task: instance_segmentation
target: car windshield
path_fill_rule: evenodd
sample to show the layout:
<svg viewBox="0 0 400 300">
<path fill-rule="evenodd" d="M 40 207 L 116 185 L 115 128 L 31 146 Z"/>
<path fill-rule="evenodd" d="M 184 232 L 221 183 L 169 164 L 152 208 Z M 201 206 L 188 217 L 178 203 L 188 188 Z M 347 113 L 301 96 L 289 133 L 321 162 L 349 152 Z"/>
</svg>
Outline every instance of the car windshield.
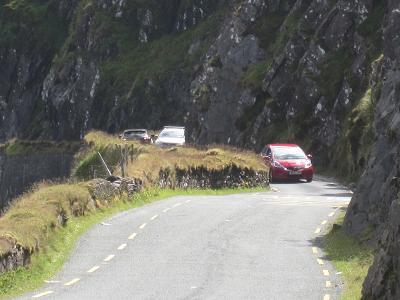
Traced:
<svg viewBox="0 0 400 300">
<path fill-rule="evenodd" d="M 274 158 L 280 160 L 299 159 L 305 159 L 306 157 L 303 151 L 298 147 L 273 147 L 272 150 Z"/>
<path fill-rule="evenodd" d="M 165 138 L 184 138 L 184 129 L 165 129 L 160 133 L 160 137 Z"/>
<path fill-rule="evenodd" d="M 126 136 L 139 135 L 145 135 L 146 133 L 146 131 L 144 130 L 133 130 L 131 131 L 127 131 L 123 134 Z"/>
</svg>

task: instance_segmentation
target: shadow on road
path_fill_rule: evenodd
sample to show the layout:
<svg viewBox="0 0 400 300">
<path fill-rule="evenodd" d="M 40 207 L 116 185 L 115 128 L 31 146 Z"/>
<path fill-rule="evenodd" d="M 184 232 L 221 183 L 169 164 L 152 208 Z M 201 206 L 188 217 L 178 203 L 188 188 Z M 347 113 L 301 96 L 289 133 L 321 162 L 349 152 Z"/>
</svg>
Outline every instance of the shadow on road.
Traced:
<svg viewBox="0 0 400 300">
<path fill-rule="evenodd" d="M 349 192 L 346 192 L 342 193 L 335 193 L 330 194 L 328 193 L 322 194 L 319 196 L 330 197 L 335 197 L 352 198 L 353 196 L 353 194 Z"/>
</svg>

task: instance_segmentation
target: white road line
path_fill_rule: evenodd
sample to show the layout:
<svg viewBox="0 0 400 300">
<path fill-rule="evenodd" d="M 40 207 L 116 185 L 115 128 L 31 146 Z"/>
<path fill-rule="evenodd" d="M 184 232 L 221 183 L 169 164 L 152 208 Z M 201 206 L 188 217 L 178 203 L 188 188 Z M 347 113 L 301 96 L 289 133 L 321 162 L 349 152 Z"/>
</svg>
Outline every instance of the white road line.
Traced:
<svg viewBox="0 0 400 300">
<path fill-rule="evenodd" d="M 112 260 L 112 259 L 116 256 L 112 254 L 108 256 L 102 261 L 107 262 L 108 262 Z"/>
<path fill-rule="evenodd" d="M 324 295 L 324 296 L 323 300 L 330 300 L 331 298 L 329 294 L 328 294 Z"/>
<path fill-rule="evenodd" d="M 315 231 L 315 232 L 313 233 L 318 234 L 321 232 L 321 228 L 318 227 Z"/>
<path fill-rule="evenodd" d="M 164 213 L 168 212 L 171 208 L 167 208 L 163 210 Z"/>
<path fill-rule="evenodd" d="M 326 223 L 329 221 L 325 220 L 321 222 L 321 226 L 322 225 L 328 224 Z"/>
<path fill-rule="evenodd" d="M 317 259 L 318 264 L 320 265 L 324 265 L 324 261 L 321 259 Z"/>
<path fill-rule="evenodd" d="M 326 281 L 326 288 L 331 288 L 332 286 L 331 281 Z"/>
<path fill-rule="evenodd" d="M 122 250 L 126 248 L 127 244 L 125 243 L 123 244 L 122 244 L 116 249 L 121 250 Z"/>
<path fill-rule="evenodd" d="M 60 283 L 60 281 L 56 280 L 44 280 L 45 283 L 51 284 Z"/>
<path fill-rule="evenodd" d="M 333 217 L 335 214 L 335 212 L 333 212 L 328 215 L 329 217 Z"/>
<path fill-rule="evenodd" d="M 313 254 L 318 254 L 318 248 L 316 247 L 312 247 L 312 250 Z"/>
<path fill-rule="evenodd" d="M 128 240 L 132 240 L 136 238 L 135 237 L 137 236 L 137 233 L 132 233 L 128 238 Z"/>
<path fill-rule="evenodd" d="M 147 223 L 144 223 L 138 228 L 143 229 L 146 227 Z"/>
<path fill-rule="evenodd" d="M 330 275 L 329 270 L 323 270 L 323 275 L 325 276 L 329 276 Z"/>
<path fill-rule="evenodd" d="M 182 205 L 182 203 L 178 203 L 172 206 L 175 207 L 173 208 L 178 207 Z"/>
<path fill-rule="evenodd" d="M 73 285 L 81 280 L 79 279 L 81 278 L 76 278 L 64 284 L 64 286 L 69 286 Z"/>
<path fill-rule="evenodd" d="M 31 297 L 33 298 L 38 298 L 46 296 L 51 294 L 55 292 L 53 291 L 48 291 L 38 294 L 35 295 Z"/>
<path fill-rule="evenodd" d="M 158 218 L 159 217 L 158 213 L 157 215 L 155 215 L 149 219 L 152 221 Z"/>
<path fill-rule="evenodd" d="M 86 272 L 88 273 L 92 273 L 96 271 L 101 267 L 99 266 L 95 266 L 93 267 Z"/>
<path fill-rule="evenodd" d="M 185 202 L 185 203 L 189 203 L 193 200 L 188 200 L 186 201 Z"/>
</svg>

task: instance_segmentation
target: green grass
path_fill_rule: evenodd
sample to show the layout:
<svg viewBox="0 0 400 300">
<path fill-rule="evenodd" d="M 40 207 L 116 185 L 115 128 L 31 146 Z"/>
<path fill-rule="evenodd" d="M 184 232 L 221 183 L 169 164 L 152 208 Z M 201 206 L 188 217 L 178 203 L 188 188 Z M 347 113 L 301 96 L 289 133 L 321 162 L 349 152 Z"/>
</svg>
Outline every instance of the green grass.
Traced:
<svg viewBox="0 0 400 300">
<path fill-rule="evenodd" d="M 7 298 L 25 293 L 38 288 L 43 285 L 44 281 L 53 277 L 61 268 L 70 255 L 79 237 L 93 226 L 103 220 L 117 213 L 142 206 L 146 204 L 161 200 L 170 197 L 181 195 L 187 196 L 202 195 L 223 195 L 239 193 L 265 191 L 267 189 L 261 188 L 244 189 L 202 190 L 162 190 L 154 189 L 148 190 L 136 195 L 129 201 L 119 201 L 114 203 L 111 207 L 102 209 L 82 217 L 72 218 L 68 221 L 68 225 L 57 230 L 56 234 L 52 234 L 45 246 L 38 252 L 32 256 L 32 262 L 29 268 L 20 268 L 15 271 L 9 272 L 0 276 L 0 298 Z"/>
<path fill-rule="evenodd" d="M 323 248 L 326 254 L 328 260 L 330 260 L 338 271 L 343 273 L 341 275 L 344 282 L 344 290 L 342 295 L 342 299 L 347 300 L 355 300 L 361 298 L 362 285 L 367 274 L 369 268 L 372 264 L 373 260 L 373 251 L 353 238 L 347 235 L 341 227 L 338 229 L 333 229 L 324 237 L 323 244 Z M 344 217 L 344 213 L 337 219 L 337 224 L 342 225 Z"/>
</svg>

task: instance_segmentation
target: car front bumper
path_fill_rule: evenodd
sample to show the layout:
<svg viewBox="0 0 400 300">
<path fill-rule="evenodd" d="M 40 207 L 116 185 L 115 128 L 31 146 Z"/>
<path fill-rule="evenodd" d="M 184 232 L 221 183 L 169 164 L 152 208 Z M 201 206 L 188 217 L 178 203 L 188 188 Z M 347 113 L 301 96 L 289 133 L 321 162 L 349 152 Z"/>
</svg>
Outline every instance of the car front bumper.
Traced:
<svg viewBox="0 0 400 300">
<path fill-rule="evenodd" d="M 314 172 L 313 168 L 307 168 L 294 171 L 295 170 L 284 170 L 276 168 L 272 168 L 272 175 L 273 179 L 280 180 L 293 180 L 304 179 L 308 180 L 313 179 L 313 176 Z"/>
</svg>

